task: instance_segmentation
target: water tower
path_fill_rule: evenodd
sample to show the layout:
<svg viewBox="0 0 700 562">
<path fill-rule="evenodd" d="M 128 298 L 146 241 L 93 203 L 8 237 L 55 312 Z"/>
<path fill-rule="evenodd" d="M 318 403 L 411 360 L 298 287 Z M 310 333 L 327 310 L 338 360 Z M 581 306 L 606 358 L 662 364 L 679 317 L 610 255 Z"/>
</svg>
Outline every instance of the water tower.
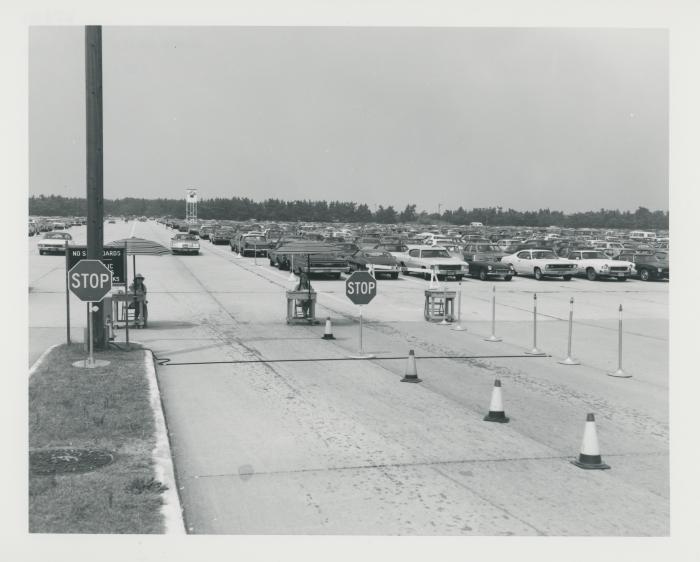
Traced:
<svg viewBox="0 0 700 562">
<path fill-rule="evenodd" d="M 186 223 L 197 223 L 197 188 L 190 188 L 186 190 Z"/>
</svg>

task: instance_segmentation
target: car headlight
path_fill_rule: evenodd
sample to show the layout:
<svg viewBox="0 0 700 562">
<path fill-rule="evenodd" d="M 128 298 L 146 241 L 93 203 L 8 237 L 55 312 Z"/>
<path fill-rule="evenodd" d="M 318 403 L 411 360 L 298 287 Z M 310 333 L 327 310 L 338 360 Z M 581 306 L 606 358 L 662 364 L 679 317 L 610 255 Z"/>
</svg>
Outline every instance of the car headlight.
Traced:
<svg viewBox="0 0 700 562">
<path fill-rule="evenodd" d="M 493 270 L 493 266 L 492 265 L 488 265 L 488 268 L 486 268 L 490 271 Z"/>
<path fill-rule="evenodd" d="M 657 268 L 657 270 L 660 274 L 663 270 L 662 268 Z"/>
<path fill-rule="evenodd" d="M 603 264 L 602 268 L 601 269 L 605 270 L 609 269 L 609 268 L 608 264 Z"/>
<path fill-rule="evenodd" d="M 511 270 L 514 270 L 514 268 L 513 264 L 511 264 L 509 263 L 508 265 Z"/>
</svg>

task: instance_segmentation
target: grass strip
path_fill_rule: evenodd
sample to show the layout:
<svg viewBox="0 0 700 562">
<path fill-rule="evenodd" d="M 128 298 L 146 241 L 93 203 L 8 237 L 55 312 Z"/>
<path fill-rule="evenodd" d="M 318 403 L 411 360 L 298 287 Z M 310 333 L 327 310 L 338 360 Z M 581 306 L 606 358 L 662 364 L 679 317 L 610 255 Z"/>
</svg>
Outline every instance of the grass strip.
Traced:
<svg viewBox="0 0 700 562">
<path fill-rule="evenodd" d="M 146 352 L 137 348 L 129 352 L 112 350 L 96 353 L 95 358 L 110 361 L 109 366 L 92 369 L 74 367 L 72 363 L 86 357 L 81 345 L 63 346 L 53 349 L 29 381 L 29 451 L 58 448 L 108 450 L 114 454 L 114 462 L 90 472 L 61 474 L 33 474 L 30 465 L 29 484 L 29 532 L 37 533 L 163 533 L 164 525 L 160 510 L 164 485 L 154 480 L 152 453 L 155 442 L 155 424 L 149 401 L 149 390 L 144 361 Z"/>
</svg>

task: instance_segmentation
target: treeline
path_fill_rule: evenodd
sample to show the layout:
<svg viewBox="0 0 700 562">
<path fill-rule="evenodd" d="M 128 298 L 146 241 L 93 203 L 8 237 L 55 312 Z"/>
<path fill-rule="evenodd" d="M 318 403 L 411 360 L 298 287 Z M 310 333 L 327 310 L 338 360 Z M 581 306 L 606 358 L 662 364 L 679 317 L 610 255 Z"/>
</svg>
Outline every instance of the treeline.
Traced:
<svg viewBox="0 0 700 562">
<path fill-rule="evenodd" d="M 604 209 L 567 214 L 549 209 L 540 209 L 536 211 L 520 211 L 498 207 L 447 210 L 440 214 L 436 213 L 418 212 L 415 204 L 410 204 L 398 212 L 393 206 L 378 206 L 373 212 L 368 205 L 353 202 L 268 199 L 260 202 L 247 198 L 232 197 L 201 200 L 197 208 L 198 217 L 202 219 L 212 219 L 276 221 L 343 222 L 374 222 L 387 224 L 416 222 L 422 224 L 429 224 L 441 222 L 460 225 L 479 222 L 489 226 L 509 226 L 538 227 L 555 226 L 575 228 L 592 228 L 669 229 L 669 212 L 659 210 L 653 211 L 641 206 L 635 212 Z M 104 201 L 105 215 L 124 216 L 169 216 L 177 218 L 185 218 L 185 204 L 183 199 L 162 199 L 124 198 Z M 86 216 L 86 199 L 41 195 L 29 197 L 29 214 L 40 216 Z"/>
</svg>

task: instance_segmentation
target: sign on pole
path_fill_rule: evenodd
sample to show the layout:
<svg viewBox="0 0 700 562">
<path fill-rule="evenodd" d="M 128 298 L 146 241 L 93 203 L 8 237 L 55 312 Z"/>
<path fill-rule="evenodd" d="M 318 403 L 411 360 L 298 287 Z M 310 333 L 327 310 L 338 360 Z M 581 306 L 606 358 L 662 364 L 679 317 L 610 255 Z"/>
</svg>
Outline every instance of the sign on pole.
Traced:
<svg viewBox="0 0 700 562">
<path fill-rule="evenodd" d="M 100 302 L 108 294 L 112 287 L 112 274 L 109 268 L 104 265 L 100 260 L 81 260 L 68 271 L 69 288 L 80 300 L 88 302 Z"/>
<path fill-rule="evenodd" d="M 346 283 L 346 295 L 355 305 L 366 305 L 377 295 L 377 282 L 375 278 L 367 272 L 363 271 L 356 271 L 347 278 Z"/>
<path fill-rule="evenodd" d="M 104 247 L 103 252 L 102 262 L 112 273 L 112 285 L 126 285 L 127 278 L 126 273 L 126 264 L 127 256 L 125 247 Z M 80 261 L 87 259 L 87 246 L 69 246 L 67 252 L 68 258 L 67 269 L 69 270 Z"/>
</svg>

